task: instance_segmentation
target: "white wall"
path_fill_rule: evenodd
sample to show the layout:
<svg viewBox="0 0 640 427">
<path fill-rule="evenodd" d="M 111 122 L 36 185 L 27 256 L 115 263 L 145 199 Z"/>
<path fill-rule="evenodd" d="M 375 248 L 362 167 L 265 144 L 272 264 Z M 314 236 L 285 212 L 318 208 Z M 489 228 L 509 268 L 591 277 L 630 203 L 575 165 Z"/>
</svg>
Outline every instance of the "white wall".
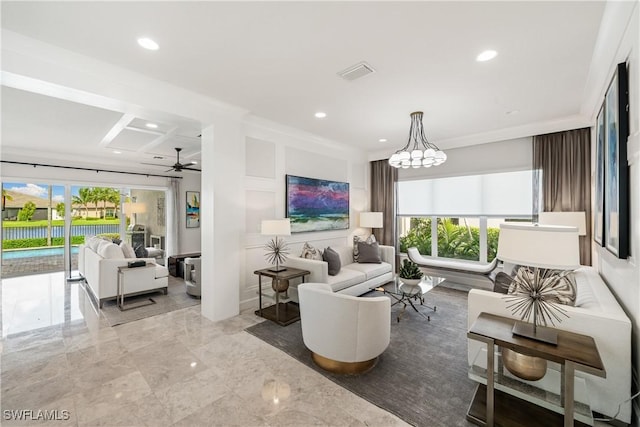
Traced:
<svg viewBox="0 0 640 427">
<path fill-rule="evenodd" d="M 637 2 L 607 2 L 598 42 L 601 49 L 593 56 L 601 62 L 604 69 L 596 70 L 591 74 L 597 76 L 598 80 L 593 80 L 587 89 L 590 104 L 584 107 L 590 112 L 594 124 L 599 107 L 602 103 L 606 89 L 613 75 L 617 63 L 627 61 L 629 72 L 630 104 L 630 136 L 628 142 L 628 156 L 630 184 L 630 256 L 627 260 L 618 259 L 604 248 L 594 245 L 594 264 L 615 295 L 627 314 L 633 322 L 632 339 L 633 375 L 637 390 L 640 365 L 640 198 L 640 71 L 640 26 L 639 22 L 640 8 Z M 634 399 L 635 424 L 640 425 L 640 414 L 639 399 Z M 595 159 L 595 144 L 592 144 L 592 159 Z M 592 133 L 592 141 L 595 141 L 595 128 Z"/>
<path fill-rule="evenodd" d="M 350 229 L 343 230 L 294 234 L 286 238 L 291 253 L 298 256 L 304 243 L 308 242 L 314 246 L 323 249 L 327 246 L 348 245 L 354 235 L 368 234 L 368 230 L 358 229 L 358 213 L 369 208 L 369 166 L 364 152 L 339 146 L 298 131 L 250 117 L 245 124 L 245 154 L 244 199 L 245 203 L 243 253 L 241 258 L 240 297 L 241 309 L 257 308 L 258 277 L 253 272 L 268 266 L 264 256 L 264 245 L 270 238 L 260 235 L 260 224 L 262 219 L 285 218 L 285 174 L 346 182 L 350 183 Z"/>
<path fill-rule="evenodd" d="M 178 253 L 201 252 L 201 228 L 186 228 L 186 191 L 201 191 L 201 174 L 196 172 L 184 172 L 180 181 L 178 199 L 179 212 L 176 219 L 176 226 L 179 227 L 179 241 L 177 249 Z M 202 225 L 202 217 L 201 222 Z"/>
</svg>

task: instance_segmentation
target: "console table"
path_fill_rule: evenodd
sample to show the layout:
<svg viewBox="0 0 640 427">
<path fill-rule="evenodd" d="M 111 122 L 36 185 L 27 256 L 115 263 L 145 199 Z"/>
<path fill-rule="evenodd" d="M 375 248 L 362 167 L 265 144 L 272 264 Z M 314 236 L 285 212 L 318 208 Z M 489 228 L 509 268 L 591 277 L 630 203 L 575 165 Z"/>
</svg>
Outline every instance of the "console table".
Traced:
<svg viewBox="0 0 640 427">
<path fill-rule="evenodd" d="M 259 307 L 255 314 L 275 322 L 282 326 L 288 325 L 300 319 L 300 313 L 296 303 L 288 302 L 282 303 L 279 296 L 280 292 L 274 291 L 275 304 L 268 307 L 262 308 L 262 296 L 264 295 L 262 289 L 262 276 L 274 279 L 284 280 L 288 280 L 301 277 L 303 284 L 305 280 L 305 276 L 310 274 L 310 271 L 287 267 L 286 269 L 276 273 L 268 268 L 254 271 L 254 274 L 258 275 L 259 281 L 259 287 L 258 291 L 259 299 Z M 283 319 L 280 318 L 281 311 L 283 314 Z"/>
<path fill-rule="evenodd" d="M 516 320 L 487 313 L 481 313 L 468 331 L 467 337 L 487 344 L 486 391 L 486 398 L 481 395 L 485 392 L 484 388 L 479 386 L 466 418 L 479 425 L 494 426 L 495 421 L 500 423 L 501 412 L 494 413 L 494 358 L 495 346 L 505 347 L 518 352 L 552 361 L 561 365 L 562 385 L 561 395 L 564 412 L 564 427 L 574 427 L 574 372 L 577 370 L 605 378 L 606 373 L 595 342 L 592 337 L 562 330 L 558 330 L 558 345 L 553 345 L 512 334 L 512 329 Z M 478 402 L 484 403 L 487 411 L 483 414 L 478 412 Z M 534 415 L 528 414 L 530 421 Z"/>
</svg>

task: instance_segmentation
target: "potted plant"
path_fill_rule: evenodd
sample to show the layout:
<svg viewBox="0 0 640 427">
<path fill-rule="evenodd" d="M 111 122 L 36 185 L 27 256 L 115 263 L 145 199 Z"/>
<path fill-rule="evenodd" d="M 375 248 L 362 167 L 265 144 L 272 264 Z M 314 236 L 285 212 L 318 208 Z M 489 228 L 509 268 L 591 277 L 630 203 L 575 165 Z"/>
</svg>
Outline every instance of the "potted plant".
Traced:
<svg viewBox="0 0 640 427">
<path fill-rule="evenodd" d="M 412 261 L 408 259 L 404 259 L 401 266 L 400 265 L 399 274 L 400 280 L 405 284 L 414 286 L 420 283 L 421 279 L 422 281 L 423 274 L 420 270 L 417 264 Z"/>
</svg>

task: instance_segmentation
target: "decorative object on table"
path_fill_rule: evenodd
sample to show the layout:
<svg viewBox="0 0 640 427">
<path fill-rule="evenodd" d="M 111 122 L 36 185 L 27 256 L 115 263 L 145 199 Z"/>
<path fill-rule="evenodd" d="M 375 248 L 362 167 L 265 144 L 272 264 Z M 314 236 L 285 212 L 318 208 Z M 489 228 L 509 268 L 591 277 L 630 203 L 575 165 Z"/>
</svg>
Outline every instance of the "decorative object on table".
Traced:
<svg viewBox="0 0 640 427">
<path fill-rule="evenodd" d="M 574 227 L 516 224 L 500 224 L 500 232 L 497 257 L 503 261 L 528 267 L 519 269 L 517 283 L 512 292 L 506 297 L 514 314 L 519 314 L 523 320 L 533 319 L 532 323 L 516 322 L 513 333 L 534 339 L 555 344 L 557 334 L 552 330 L 545 328 L 548 324 L 555 325 L 555 321 L 561 321 L 561 317 L 566 315 L 559 305 L 560 297 L 559 289 L 565 286 L 563 282 L 563 276 L 550 270 L 571 270 L 579 267 L 578 229 Z"/>
<path fill-rule="evenodd" d="M 200 192 L 192 191 L 186 191 L 186 228 L 198 228 L 200 225 Z"/>
<path fill-rule="evenodd" d="M 604 229 L 603 233 L 604 245 L 607 249 L 619 258 L 626 259 L 629 254 L 629 169 L 627 159 L 627 141 L 629 133 L 629 112 L 628 75 L 626 63 L 619 63 L 607 91 L 604 102 L 604 156 L 602 160 L 604 164 L 603 200 L 604 208 Z"/>
<path fill-rule="evenodd" d="M 408 259 L 404 259 L 401 266 L 400 265 L 399 274 L 400 280 L 406 285 L 413 286 L 418 285 L 422 279 L 423 275 L 417 264 L 412 261 Z"/>
<path fill-rule="evenodd" d="M 360 219 L 359 223 L 360 227 L 365 228 L 372 228 L 370 229 L 379 228 L 383 228 L 383 212 L 360 212 Z M 372 234 L 373 236 L 373 229 Z"/>
<path fill-rule="evenodd" d="M 516 322 L 512 330 L 513 334 L 552 344 L 557 344 L 557 331 L 546 327 L 548 323 L 555 325 L 555 321 L 561 322 L 563 316 L 568 316 L 560 306 L 563 292 L 567 286 L 564 274 L 555 274 L 554 270 L 565 270 L 579 268 L 579 254 L 578 231 L 576 227 L 512 224 L 501 224 L 497 257 L 503 261 L 521 265 L 506 297 L 508 307 L 525 322 Z M 523 379 L 534 380 L 542 378 L 546 372 L 546 361 L 537 357 L 521 354 L 512 350 L 503 351 L 503 363 L 511 373 Z M 575 282 L 573 289 L 575 299 Z M 532 318 L 532 323 L 527 322 Z"/>
<path fill-rule="evenodd" d="M 411 115 L 411 124 L 408 141 L 404 147 L 396 152 L 390 157 L 388 162 L 393 167 L 406 169 L 410 167 L 415 168 L 437 166 L 444 163 L 447 159 L 447 155 L 434 144 L 429 142 L 425 135 L 422 122 L 423 112 L 413 112 Z"/>
<path fill-rule="evenodd" d="M 350 224 L 349 217 L 349 183 L 286 175 L 286 215 L 291 221 L 291 229 L 292 233 L 330 230 L 349 229 Z"/>
<path fill-rule="evenodd" d="M 283 238 L 278 236 L 291 235 L 290 219 L 279 219 L 277 220 L 263 220 L 261 224 L 261 234 L 275 236 L 265 246 L 266 251 L 265 256 L 266 260 L 271 264 L 276 266 L 269 270 L 276 273 L 287 270 L 280 266 L 287 258 L 289 254 L 288 247 Z M 289 286 L 288 280 L 278 278 L 277 273 L 272 282 L 272 287 L 275 292 L 283 292 L 287 290 Z"/>
</svg>

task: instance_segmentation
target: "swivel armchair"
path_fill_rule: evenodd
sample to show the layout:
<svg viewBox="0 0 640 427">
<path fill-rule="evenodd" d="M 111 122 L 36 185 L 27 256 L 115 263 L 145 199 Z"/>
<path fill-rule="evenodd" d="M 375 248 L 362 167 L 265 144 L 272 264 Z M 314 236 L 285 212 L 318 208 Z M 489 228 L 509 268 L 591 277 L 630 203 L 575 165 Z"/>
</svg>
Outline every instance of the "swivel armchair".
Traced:
<svg viewBox="0 0 640 427">
<path fill-rule="evenodd" d="M 311 351 L 314 362 L 323 369 L 342 374 L 359 374 L 373 368 L 379 355 L 385 351 L 390 341 L 390 300 L 387 296 L 373 297 L 357 297 L 339 293 L 334 293 L 328 284 L 320 283 L 303 283 L 298 286 L 302 333 L 305 346 Z"/>
<path fill-rule="evenodd" d="M 184 258 L 184 278 L 186 286 L 186 292 L 190 295 L 196 297 L 201 297 L 201 258 Z"/>
</svg>

